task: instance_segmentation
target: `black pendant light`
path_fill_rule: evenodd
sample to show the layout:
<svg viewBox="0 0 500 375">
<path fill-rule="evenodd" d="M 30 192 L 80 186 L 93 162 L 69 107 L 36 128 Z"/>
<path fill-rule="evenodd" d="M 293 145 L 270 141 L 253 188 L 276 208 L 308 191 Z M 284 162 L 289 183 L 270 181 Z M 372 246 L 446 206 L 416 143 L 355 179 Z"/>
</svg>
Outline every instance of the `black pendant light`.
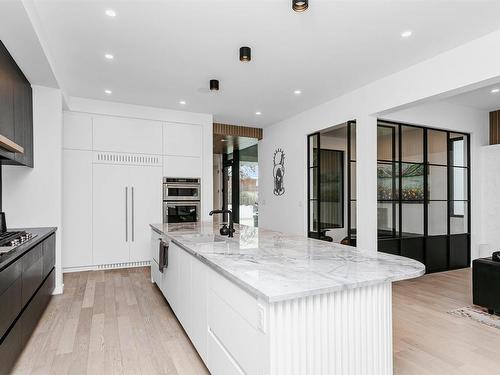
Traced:
<svg viewBox="0 0 500 375">
<path fill-rule="evenodd" d="M 219 81 L 215 79 L 211 79 L 213 80 L 210 80 L 210 90 L 213 91 L 219 91 Z"/>
<path fill-rule="evenodd" d="M 307 10 L 308 8 L 308 0 L 292 0 L 292 9 L 296 12 L 302 12 Z"/>
<path fill-rule="evenodd" d="M 251 48 L 246 46 L 244 46 L 240 48 L 239 53 L 239 57 L 241 62 L 247 62 L 251 61 Z"/>
</svg>

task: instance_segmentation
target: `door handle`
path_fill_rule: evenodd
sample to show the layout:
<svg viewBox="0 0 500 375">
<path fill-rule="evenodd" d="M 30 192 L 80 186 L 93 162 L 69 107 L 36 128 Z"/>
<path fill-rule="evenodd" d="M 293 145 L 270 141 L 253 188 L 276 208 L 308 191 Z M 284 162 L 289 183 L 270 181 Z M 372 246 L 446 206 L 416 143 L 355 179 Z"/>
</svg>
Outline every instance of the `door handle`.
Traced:
<svg viewBox="0 0 500 375">
<path fill-rule="evenodd" d="M 126 242 L 128 242 L 128 188 L 126 185 L 125 190 L 125 232 Z"/>
<path fill-rule="evenodd" d="M 132 242 L 134 242 L 135 238 L 134 231 L 135 233 L 135 222 L 134 224 L 135 218 L 135 207 L 134 192 L 134 188 L 132 185 L 131 190 L 131 230 Z"/>
</svg>

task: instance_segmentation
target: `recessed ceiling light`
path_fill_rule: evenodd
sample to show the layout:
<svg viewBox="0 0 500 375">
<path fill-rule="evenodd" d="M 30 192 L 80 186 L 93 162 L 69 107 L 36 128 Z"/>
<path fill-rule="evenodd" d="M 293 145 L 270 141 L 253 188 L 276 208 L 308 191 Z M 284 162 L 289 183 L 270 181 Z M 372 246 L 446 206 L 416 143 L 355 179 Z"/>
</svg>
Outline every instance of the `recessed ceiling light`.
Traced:
<svg viewBox="0 0 500 375">
<path fill-rule="evenodd" d="M 104 93 L 108 95 L 112 94 L 112 91 L 108 89 L 107 89 L 103 92 L 106 92 Z"/>
<path fill-rule="evenodd" d="M 495 94 L 496 93 L 500 92 L 500 89 L 499 88 L 495 88 L 491 90 L 491 93 Z"/>
<path fill-rule="evenodd" d="M 221 142 L 226 142 L 228 140 L 224 139 L 221 139 Z"/>
<path fill-rule="evenodd" d="M 114 55 L 107 53 L 104 55 L 106 59 L 111 60 L 115 59 L 114 58 Z"/>
<path fill-rule="evenodd" d="M 297 95 L 299 95 L 303 92 L 301 90 L 297 89 L 298 90 L 294 90 L 294 94 Z"/>
<path fill-rule="evenodd" d="M 110 17 L 114 17 L 116 16 L 116 12 L 115 11 L 111 9 L 107 9 L 105 12 L 106 15 Z"/>
<path fill-rule="evenodd" d="M 184 105 L 186 104 L 186 101 L 185 100 L 181 100 L 180 99 L 179 104 Z"/>
<path fill-rule="evenodd" d="M 412 36 L 412 32 L 411 30 L 407 30 L 401 33 L 401 35 L 402 38 L 407 38 L 411 36 Z"/>
<path fill-rule="evenodd" d="M 260 116 L 262 113 L 259 111 L 255 112 L 256 115 Z"/>
</svg>

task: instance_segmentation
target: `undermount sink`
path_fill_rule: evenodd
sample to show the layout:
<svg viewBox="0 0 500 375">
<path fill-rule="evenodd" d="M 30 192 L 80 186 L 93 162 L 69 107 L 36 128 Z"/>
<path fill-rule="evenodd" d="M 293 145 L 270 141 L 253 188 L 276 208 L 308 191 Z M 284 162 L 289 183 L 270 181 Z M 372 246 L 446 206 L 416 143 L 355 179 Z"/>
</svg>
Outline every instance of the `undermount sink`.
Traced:
<svg viewBox="0 0 500 375">
<path fill-rule="evenodd" d="M 227 238 L 219 235 L 209 234 L 192 234 L 194 235 L 189 235 L 183 236 L 186 240 L 195 243 L 211 243 L 224 242 L 228 239 Z"/>
</svg>

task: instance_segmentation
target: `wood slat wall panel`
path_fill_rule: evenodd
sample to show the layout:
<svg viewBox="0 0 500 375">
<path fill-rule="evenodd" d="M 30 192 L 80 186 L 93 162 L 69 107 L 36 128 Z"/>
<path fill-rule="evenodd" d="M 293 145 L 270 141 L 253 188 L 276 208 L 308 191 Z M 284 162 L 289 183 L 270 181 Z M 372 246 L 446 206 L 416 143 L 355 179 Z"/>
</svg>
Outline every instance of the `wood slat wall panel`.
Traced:
<svg viewBox="0 0 500 375">
<path fill-rule="evenodd" d="M 500 110 L 496 110 L 498 111 L 494 111 L 490 112 L 490 145 L 496 144 L 500 144 Z"/>
<path fill-rule="evenodd" d="M 242 126 L 233 125 L 217 123 L 213 123 L 213 134 L 222 135 L 235 136 L 253 138 L 260 140 L 263 138 L 263 128 L 257 128 Z"/>
</svg>

